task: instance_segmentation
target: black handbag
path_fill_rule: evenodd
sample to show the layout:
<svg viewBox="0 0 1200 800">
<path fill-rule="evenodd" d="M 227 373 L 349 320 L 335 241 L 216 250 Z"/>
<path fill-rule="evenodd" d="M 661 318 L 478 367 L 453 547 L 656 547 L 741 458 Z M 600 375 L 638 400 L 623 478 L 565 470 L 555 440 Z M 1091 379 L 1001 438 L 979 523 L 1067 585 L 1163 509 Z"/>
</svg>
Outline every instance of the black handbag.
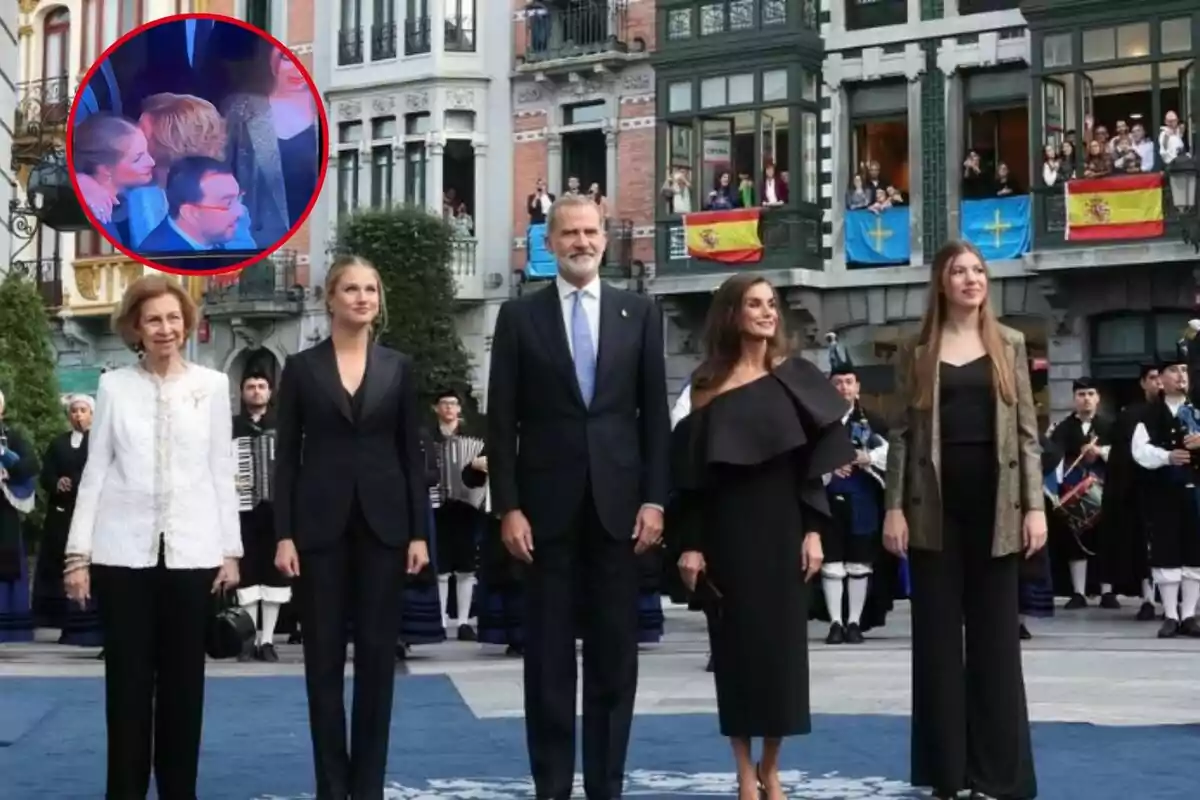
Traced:
<svg viewBox="0 0 1200 800">
<path fill-rule="evenodd" d="M 232 592 L 220 591 L 214 595 L 214 613 L 210 616 L 206 634 L 206 652 L 209 657 L 220 660 L 237 657 L 256 635 L 256 623 L 252 616 L 243 608 L 237 605 Z"/>
</svg>

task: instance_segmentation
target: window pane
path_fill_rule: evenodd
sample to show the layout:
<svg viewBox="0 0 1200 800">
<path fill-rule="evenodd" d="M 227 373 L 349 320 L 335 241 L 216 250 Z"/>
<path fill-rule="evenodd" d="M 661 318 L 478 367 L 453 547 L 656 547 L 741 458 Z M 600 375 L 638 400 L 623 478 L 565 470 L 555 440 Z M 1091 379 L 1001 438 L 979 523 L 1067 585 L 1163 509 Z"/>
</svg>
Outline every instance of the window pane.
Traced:
<svg viewBox="0 0 1200 800">
<path fill-rule="evenodd" d="M 1114 28 L 1101 29 L 1085 30 L 1082 35 L 1083 62 L 1088 63 L 1100 61 L 1112 60 L 1116 58 L 1116 50 L 1115 46 L 1116 40 Z"/>
<path fill-rule="evenodd" d="M 358 153 L 354 151 L 344 151 L 338 154 L 338 209 L 340 215 L 357 208 L 358 180 Z"/>
<path fill-rule="evenodd" d="M 668 89 L 668 112 L 679 112 L 691 110 L 692 104 L 692 85 L 691 81 L 683 81 L 669 84 Z"/>
<path fill-rule="evenodd" d="M 1072 63 L 1072 52 L 1071 33 L 1045 36 L 1043 40 L 1043 63 L 1044 67 L 1067 66 Z"/>
<path fill-rule="evenodd" d="M 362 133 L 362 124 L 357 122 L 348 122 L 339 124 L 339 143 L 346 144 L 353 144 L 361 141 Z"/>
<path fill-rule="evenodd" d="M 704 205 L 708 207 L 711 201 L 711 192 L 718 187 L 718 179 L 722 174 L 731 172 L 733 154 L 732 139 L 733 127 L 732 120 L 705 120 L 702 124 L 702 162 L 700 194 L 706 198 Z M 729 185 L 736 191 L 736 183 L 731 180 Z"/>
<path fill-rule="evenodd" d="M 673 9 L 668 12 L 667 29 L 668 27 L 668 39 L 677 40 L 690 38 L 692 34 L 691 27 L 692 11 L 689 7 L 684 9 Z"/>
<path fill-rule="evenodd" d="M 412 205 L 423 205 L 425 200 L 425 148 L 423 144 L 417 143 L 410 143 L 406 145 L 405 194 L 405 203 Z"/>
<path fill-rule="evenodd" d="M 474 131 L 475 123 L 475 116 L 474 112 L 466 111 L 447 111 L 445 115 L 445 131 L 453 133 L 470 133 Z"/>
<path fill-rule="evenodd" d="M 393 151 L 390 144 L 373 148 L 372 153 L 372 183 L 371 187 L 372 197 L 371 205 L 376 208 L 385 208 L 392 205 L 393 161 Z"/>
<path fill-rule="evenodd" d="M 372 120 L 372 139 L 376 140 L 385 139 L 390 139 L 396 136 L 396 121 L 394 117 L 383 117 Z"/>
<path fill-rule="evenodd" d="M 818 79 L 816 74 L 805 71 L 803 74 L 802 99 L 812 102 L 817 102 L 818 98 Z"/>
<path fill-rule="evenodd" d="M 1162 21 L 1160 26 L 1161 42 L 1161 49 L 1163 53 L 1190 52 L 1192 45 L 1191 27 L 1192 23 L 1191 18 L 1186 17 Z"/>
<path fill-rule="evenodd" d="M 751 29 L 754 25 L 754 0 L 730 0 L 729 5 L 729 29 L 734 31 Z"/>
<path fill-rule="evenodd" d="M 695 192 L 692 182 L 692 166 L 694 162 L 694 130 L 690 125 L 672 124 L 667 126 L 667 137 L 666 150 L 668 165 L 668 172 L 663 188 L 663 196 L 666 203 L 668 213 L 677 214 L 689 213 L 693 207 Z"/>
<path fill-rule="evenodd" d="M 749 74 L 728 76 L 728 104 L 733 105 L 754 103 L 754 74 Z"/>
<path fill-rule="evenodd" d="M 421 113 L 411 114 L 406 115 L 406 124 L 405 126 L 407 135 L 422 135 L 429 132 L 430 128 L 430 115 L 426 112 Z"/>
<path fill-rule="evenodd" d="M 762 26 L 767 27 L 772 25 L 785 24 L 787 16 L 786 7 L 786 0 L 762 0 Z"/>
<path fill-rule="evenodd" d="M 819 178 L 819 146 L 818 119 L 816 114 L 812 112 L 803 112 L 802 117 L 802 147 L 803 157 L 802 198 L 805 203 L 818 204 Z"/>
<path fill-rule="evenodd" d="M 1145 318 L 1140 316 L 1130 316 L 1102 320 L 1096 323 L 1093 356 L 1114 356 L 1140 354 L 1144 353 L 1146 342 Z"/>
<path fill-rule="evenodd" d="M 1150 30 L 1149 23 L 1142 23 L 1121 26 L 1117 30 L 1117 42 L 1118 58 L 1140 58 L 1149 55 L 1150 49 Z"/>
<path fill-rule="evenodd" d="M 786 100 L 788 93 L 788 73 L 786 69 L 765 71 L 763 75 L 762 99 L 765 101 Z"/>
<path fill-rule="evenodd" d="M 711 2 L 700 7 L 700 35 L 705 36 L 723 32 L 725 28 L 725 6 L 723 2 Z"/>
<path fill-rule="evenodd" d="M 726 105 L 726 77 L 718 77 L 702 80 L 700 90 L 701 95 L 700 102 L 702 108 L 712 108 Z"/>
</svg>

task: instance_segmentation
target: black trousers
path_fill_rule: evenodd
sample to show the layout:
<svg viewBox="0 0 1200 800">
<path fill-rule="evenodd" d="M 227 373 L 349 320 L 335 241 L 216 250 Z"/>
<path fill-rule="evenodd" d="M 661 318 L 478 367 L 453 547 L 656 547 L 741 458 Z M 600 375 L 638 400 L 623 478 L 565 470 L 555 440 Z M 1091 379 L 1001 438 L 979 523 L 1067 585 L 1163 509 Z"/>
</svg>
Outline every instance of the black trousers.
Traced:
<svg viewBox="0 0 1200 800">
<path fill-rule="evenodd" d="M 588 491 L 571 530 L 563 538 L 537 540 L 525 587 L 525 642 L 524 675 L 526 730 L 532 772 L 537 798 L 568 798 L 572 790 L 575 763 L 576 621 L 578 615 L 583 625 L 583 713 L 582 738 L 584 787 L 588 800 L 612 800 L 621 796 L 638 673 L 638 570 L 631 530 L 615 538 L 604 529 Z"/>
<path fill-rule="evenodd" d="M 948 794 L 970 788 L 1002 800 L 1029 800 L 1037 795 L 1019 639 L 1019 555 L 993 558 L 991 552 L 995 513 L 996 457 L 991 445 L 946 445 L 942 458 L 943 548 L 938 552 L 913 550 L 910 554 L 913 652 L 912 783 Z"/>
<path fill-rule="evenodd" d="M 333 547 L 301 551 L 296 597 L 301 628 L 318 800 L 382 800 L 388 751 L 395 676 L 395 650 L 400 628 L 407 550 L 384 545 L 371 530 L 356 500 L 345 535 Z M 344 695 L 346 651 L 351 631 L 354 645 L 354 673 L 350 748 L 347 743 Z"/>
<path fill-rule="evenodd" d="M 144 800 L 148 792 L 152 757 L 158 797 L 162 800 L 195 800 L 205 687 L 205 634 L 213 607 L 211 591 L 216 569 L 166 569 L 161 555 L 157 567 L 141 569 L 96 565 L 91 568 L 93 589 L 98 600 L 105 647 L 106 718 L 108 743 L 107 800 Z"/>
</svg>

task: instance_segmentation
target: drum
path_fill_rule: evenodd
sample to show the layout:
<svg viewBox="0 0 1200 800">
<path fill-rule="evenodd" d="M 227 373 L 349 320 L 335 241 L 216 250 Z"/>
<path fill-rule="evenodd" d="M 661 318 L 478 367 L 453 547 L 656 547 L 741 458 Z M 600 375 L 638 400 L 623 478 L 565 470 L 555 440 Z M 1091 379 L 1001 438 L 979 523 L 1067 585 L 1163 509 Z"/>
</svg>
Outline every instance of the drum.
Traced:
<svg viewBox="0 0 1200 800">
<path fill-rule="evenodd" d="M 1080 481 L 1062 492 L 1055 510 L 1075 537 L 1081 549 L 1090 556 L 1096 554 L 1085 543 L 1084 535 L 1093 530 L 1099 524 L 1103 494 L 1103 481 L 1098 475 L 1090 473 Z"/>
</svg>

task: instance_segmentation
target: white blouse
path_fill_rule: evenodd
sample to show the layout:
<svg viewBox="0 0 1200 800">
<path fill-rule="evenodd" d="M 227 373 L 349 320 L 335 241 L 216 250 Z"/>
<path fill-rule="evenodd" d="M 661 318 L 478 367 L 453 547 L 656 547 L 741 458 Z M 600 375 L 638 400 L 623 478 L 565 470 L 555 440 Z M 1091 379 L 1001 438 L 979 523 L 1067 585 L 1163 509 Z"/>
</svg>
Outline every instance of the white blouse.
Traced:
<svg viewBox="0 0 1200 800">
<path fill-rule="evenodd" d="M 218 568 L 224 558 L 242 556 L 232 438 L 232 414 L 227 375 L 189 363 L 183 372 L 162 379 L 135 365 L 101 375 L 87 462 L 80 483 L 66 550 L 67 554 L 88 556 L 93 564 L 138 568 L 156 566 L 161 544 L 168 569 Z"/>
</svg>

